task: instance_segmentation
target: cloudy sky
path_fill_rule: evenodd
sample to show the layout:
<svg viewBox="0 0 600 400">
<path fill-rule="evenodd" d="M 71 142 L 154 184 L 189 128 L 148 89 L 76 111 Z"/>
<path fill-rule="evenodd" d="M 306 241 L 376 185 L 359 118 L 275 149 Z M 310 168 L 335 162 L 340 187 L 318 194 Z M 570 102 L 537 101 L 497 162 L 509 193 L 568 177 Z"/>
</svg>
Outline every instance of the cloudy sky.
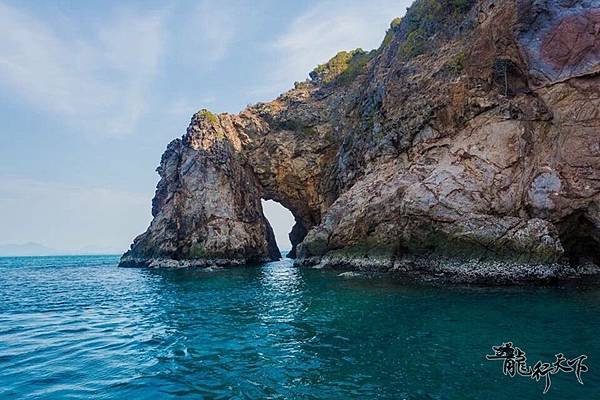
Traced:
<svg viewBox="0 0 600 400">
<path fill-rule="evenodd" d="M 269 100 L 306 77 L 310 70 L 342 49 L 378 47 L 391 20 L 404 13 L 410 1 L 401 0 L 251 1 L 86 1 L 56 0 L 50 1 L 0 0 L 0 194 L 0 244 L 35 241 L 58 250 L 75 251 L 84 248 L 107 252 L 120 252 L 126 249 L 134 236 L 145 230 L 150 220 L 150 203 L 158 177 L 154 170 L 167 143 L 184 133 L 191 115 L 200 108 L 208 108 L 216 112 L 238 112 L 248 104 Z M 291 218 L 272 204 L 265 209 L 276 231 L 280 248 L 288 248 L 287 233 L 291 226 Z"/>
</svg>

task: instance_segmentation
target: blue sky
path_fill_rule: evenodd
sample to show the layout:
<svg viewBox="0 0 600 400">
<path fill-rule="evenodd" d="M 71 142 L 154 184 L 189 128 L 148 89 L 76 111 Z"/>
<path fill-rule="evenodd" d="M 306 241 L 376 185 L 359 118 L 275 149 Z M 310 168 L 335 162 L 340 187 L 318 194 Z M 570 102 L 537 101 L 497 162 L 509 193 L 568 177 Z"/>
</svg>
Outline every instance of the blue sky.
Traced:
<svg viewBox="0 0 600 400">
<path fill-rule="evenodd" d="M 134 236 L 144 231 L 150 220 L 150 203 L 158 177 L 154 170 L 167 143 L 183 134 L 192 114 L 200 108 L 208 108 L 215 112 L 238 112 L 249 104 L 271 99 L 305 78 L 310 70 L 343 49 L 378 47 L 391 20 L 403 14 L 410 1 L 397 0 L 343 1 L 137 1 L 0 1 L 0 194 L 0 244 L 34 241 L 59 250 L 77 251 L 84 248 L 118 253 L 126 249 Z M 290 217 L 270 204 L 266 210 L 275 229 L 280 247 L 286 248 Z"/>
</svg>

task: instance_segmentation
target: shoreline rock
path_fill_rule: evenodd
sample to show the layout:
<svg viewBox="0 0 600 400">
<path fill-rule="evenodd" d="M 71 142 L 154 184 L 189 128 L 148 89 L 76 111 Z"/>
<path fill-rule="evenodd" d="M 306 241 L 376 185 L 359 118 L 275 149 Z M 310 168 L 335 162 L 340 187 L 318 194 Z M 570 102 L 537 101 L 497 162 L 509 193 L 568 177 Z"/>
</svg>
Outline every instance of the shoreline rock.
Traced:
<svg viewBox="0 0 600 400">
<path fill-rule="evenodd" d="M 571 281 L 588 282 L 593 281 L 600 282 L 600 267 L 594 264 L 581 265 L 573 268 L 567 263 L 537 264 L 518 264 L 501 260 L 482 260 L 468 259 L 464 260 L 440 256 L 418 257 L 411 256 L 398 259 L 372 259 L 366 258 L 325 256 L 297 260 L 294 264 L 300 268 L 311 268 L 327 270 L 345 271 L 340 276 L 348 277 L 353 276 L 366 276 L 391 277 L 417 283 L 436 283 L 467 284 L 493 286 L 535 284 L 551 284 Z"/>
<path fill-rule="evenodd" d="M 119 266 L 129 268 L 162 268 L 169 269 L 192 268 L 214 268 L 246 265 L 245 260 L 235 259 L 193 259 L 177 260 L 165 258 L 146 258 L 122 257 Z M 268 262 L 272 259 L 264 258 L 266 259 L 260 260 L 257 262 Z"/>
</svg>

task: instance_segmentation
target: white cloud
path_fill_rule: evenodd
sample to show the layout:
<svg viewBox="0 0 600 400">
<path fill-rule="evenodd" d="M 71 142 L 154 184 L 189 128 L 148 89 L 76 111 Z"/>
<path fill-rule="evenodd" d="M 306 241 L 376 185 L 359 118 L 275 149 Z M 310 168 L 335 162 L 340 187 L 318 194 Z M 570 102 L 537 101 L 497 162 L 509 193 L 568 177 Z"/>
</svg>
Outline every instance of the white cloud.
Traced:
<svg viewBox="0 0 600 400">
<path fill-rule="evenodd" d="M 162 16 L 155 13 L 137 15 L 121 14 L 95 28 L 90 36 L 85 38 L 61 35 L 49 25 L 12 6 L 0 4 L 0 81 L 35 106 L 63 119 L 70 125 L 89 132 L 111 135 L 127 134 L 133 129 L 144 111 L 147 88 L 158 69 L 162 47 Z"/>
<path fill-rule="evenodd" d="M 287 31 L 274 41 L 273 47 L 279 53 L 278 62 L 272 73 L 272 80 L 268 86 L 257 88 L 257 93 L 264 93 L 270 95 L 275 95 L 284 90 L 288 89 L 294 81 L 301 81 L 307 78 L 310 71 L 317 65 L 325 62 L 342 50 L 351 50 L 359 47 L 368 50 L 375 48 L 379 46 L 392 19 L 398 16 L 404 15 L 406 8 L 411 4 L 413 0 L 373 0 L 368 2 L 358 1 L 329 0 L 320 3 L 296 18 L 290 25 Z"/>
<path fill-rule="evenodd" d="M 204 1 L 198 5 L 196 12 L 196 20 L 194 25 L 199 29 L 195 38 L 200 39 L 205 50 L 205 54 L 210 62 L 214 63 L 223 59 L 227 53 L 232 43 L 235 36 L 237 23 L 232 9 L 223 4 L 214 5 L 207 1 Z"/>
<path fill-rule="evenodd" d="M 190 11 L 186 13 L 183 19 L 177 22 L 178 27 L 175 31 L 177 36 L 176 40 L 184 47 L 177 50 L 183 56 L 181 62 L 194 65 L 198 67 L 211 67 L 226 57 L 238 33 L 237 28 L 239 24 L 237 16 L 243 6 L 229 2 L 219 2 L 204 0 L 195 5 Z"/>
<path fill-rule="evenodd" d="M 150 220 L 151 198 L 150 194 L 142 194 L 99 187 L 86 187 L 7 176 L 0 176 L 0 220 L 2 224 L 0 231 L 0 243 L 12 243 L 39 242 L 57 250 L 72 251 L 87 248 L 118 252 L 126 250 L 134 237 L 145 230 Z"/>
</svg>

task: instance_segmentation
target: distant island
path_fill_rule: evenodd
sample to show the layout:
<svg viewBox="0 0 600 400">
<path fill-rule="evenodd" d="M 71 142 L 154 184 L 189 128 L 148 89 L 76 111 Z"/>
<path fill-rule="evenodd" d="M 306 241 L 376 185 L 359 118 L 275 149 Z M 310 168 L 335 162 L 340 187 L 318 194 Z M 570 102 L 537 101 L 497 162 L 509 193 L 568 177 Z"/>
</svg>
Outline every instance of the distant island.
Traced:
<svg viewBox="0 0 600 400">
<path fill-rule="evenodd" d="M 0 244 L 0 256 L 4 256 L 8 257 L 13 256 L 36 256 L 57 255 L 61 253 L 54 249 L 49 248 L 39 243 L 35 242 L 26 242 L 28 243 L 16 244 Z"/>
<path fill-rule="evenodd" d="M 27 243 L 11 244 L 0 244 L 0 257 L 45 256 L 70 255 L 96 255 L 119 254 L 119 250 L 115 249 L 108 249 L 91 245 L 75 250 L 59 250 L 51 248 L 37 242 L 25 242 Z"/>
</svg>

